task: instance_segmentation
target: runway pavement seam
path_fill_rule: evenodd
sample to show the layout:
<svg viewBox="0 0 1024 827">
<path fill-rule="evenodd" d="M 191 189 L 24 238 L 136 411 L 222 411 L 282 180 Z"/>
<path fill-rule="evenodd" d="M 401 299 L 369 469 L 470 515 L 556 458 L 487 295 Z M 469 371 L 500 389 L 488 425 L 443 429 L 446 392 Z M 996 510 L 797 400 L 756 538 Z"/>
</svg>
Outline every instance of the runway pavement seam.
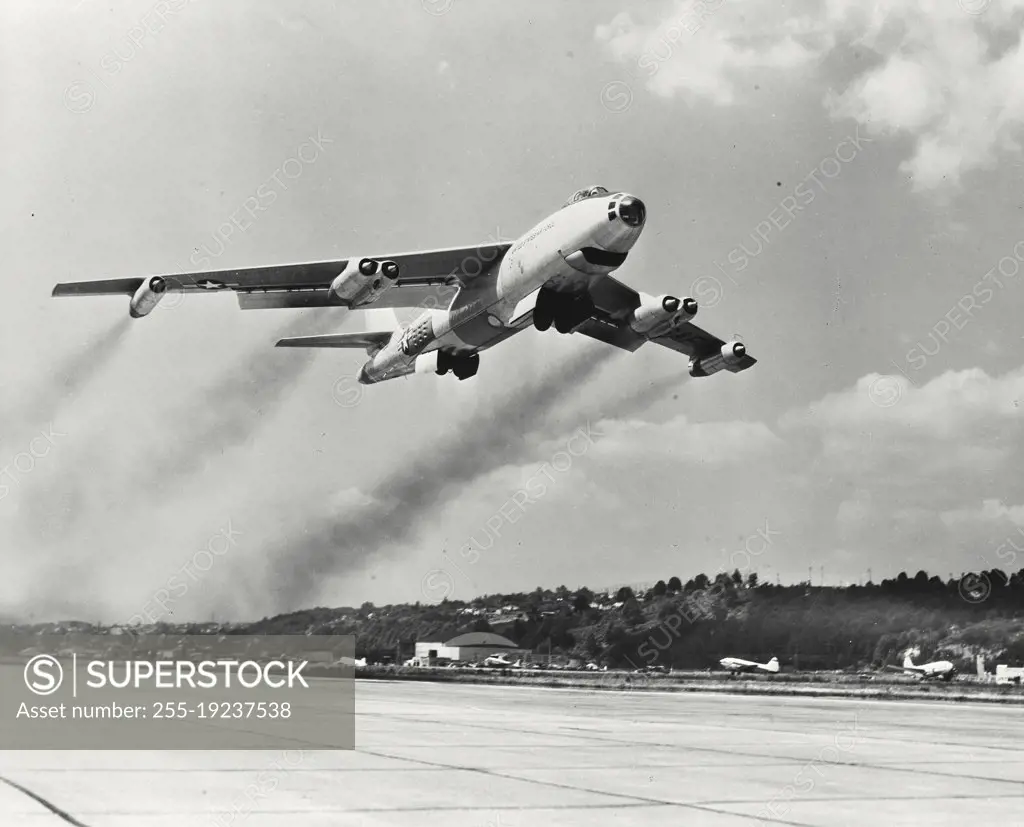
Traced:
<svg viewBox="0 0 1024 827">
<path fill-rule="evenodd" d="M 966 778 L 972 780 L 1020 784 L 1024 782 L 1004 779 L 996 779 L 983 776 L 938 772 L 903 766 L 890 766 L 882 764 L 828 761 L 819 762 L 827 766 L 864 768 L 955 778 Z M 689 750 L 733 757 L 738 755 L 751 758 L 766 759 L 799 765 L 806 762 L 801 758 L 791 759 L 787 756 L 748 752 L 737 750 L 728 751 L 708 747 L 688 746 Z M 672 743 L 646 743 L 620 739 L 599 735 L 578 736 L 567 733 L 564 737 L 580 741 L 592 740 L 621 745 L 652 747 L 671 749 L 679 745 Z M 520 727 L 512 728 L 473 722 L 472 727 L 502 732 L 530 733 L 539 735 L 550 734 L 550 731 L 539 731 Z M 448 724 L 447 722 L 403 716 L 403 720 L 414 720 L 436 726 Z M 901 739 L 873 736 L 871 740 L 884 742 L 890 740 L 901 742 Z M 956 744 L 947 744 L 970 749 L 972 745 Z M 452 722 L 452 726 L 466 726 Z M 374 713 L 360 713 L 365 715 Z"/>
<path fill-rule="evenodd" d="M 88 827 L 88 826 L 40 795 L 28 788 L 4 776 L 0 776 L 0 781 L 30 798 L 47 809 L 55 815 L 74 827 Z"/>
<path fill-rule="evenodd" d="M 557 789 L 625 799 L 631 803 L 620 805 L 624 808 L 631 806 L 666 806 L 745 818 L 756 821 L 761 820 L 753 816 L 748 816 L 688 802 L 667 801 L 662 799 L 605 791 L 551 781 L 522 777 L 489 769 L 454 765 L 417 759 L 405 759 L 418 761 L 429 766 L 433 766 L 441 770 L 451 770 L 471 772 L 491 777 L 522 782 L 529 784 Z M 375 751 L 359 750 L 366 753 L 389 759 L 398 757 Z M 788 825 L 792 827 L 807 827 L 801 823 L 776 820 L 772 823 Z M 596 805 L 576 805 L 582 809 Z M 530 809 L 544 809 L 543 806 Z M 487 809 L 501 809 L 491 807 Z"/>
<path fill-rule="evenodd" d="M 954 741 L 946 741 L 936 740 L 922 741 L 918 739 L 901 738 L 888 734 L 881 736 L 866 734 L 861 736 L 879 742 L 906 743 L 966 747 L 970 748 L 972 745 L 958 743 Z M 793 735 L 791 730 L 770 727 L 756 728 L 741 728 L 731 727 L 732 732 L 745 731 L 760 735 L 766 733 Z M 624 743 L 616 739 L 610 739 L 599 730 L 585 730 L 575 727 L 562 727 L 563 730 L 568 729 L 574 732 L 581 732 L 599 740 L 611 740 L 615 743 Z M 392 718 L 398 717 L 406 721 L 413 721 L 433 725 L 435 721 L 411 715 L 404 716 L 392 715 L 382 715 L 362 712 L 361 715 Z M 1007 752 L 1016 752 L 1017 748 L 985 745 L 973 745 L 980 749 L 988 749 Z M 811 740 L 817 733 L 800 733 L 801 737 Z M 643 722 L 656 726 L 661 722 L 655 720 Z M 670 747 L 674 745 L 657 743 L 648 746 L 663 746 Z M 969 734 L 978 734 L 973 729 Z M 474 723 L 473 726 L 485 726 Z M 570 734 L 565 737 L 575 737 Z M 451 725 L 463 725 L 452 723 Z M 549 730 L 544 734 L 550 734 Z"/>
<path fill-rule="evenodd" d="M 963 794 L 951 794 L 939 796 L 925 795 L 870 795 L 870 801 L 921 801 L 930 802 L 946 800 L 980 800 L 1024 798 L 1024 793 L 1007 795 Z M 816 796 L 804 795 L 801 800 L 812 802 L 862 802 L 869 799 L 855 796 Z M 697 803 L 703 806 L 717 805 L 722 806 L 729 806 L 755 804 L 764 804 L 761 799 L 714 799 Z"/>
<path fill-rule="evenodd" d="M 340 815 L 358 813 L 353 823 L 440 824 L 569 823 L 675 824 L 682 822 L 772 823 L 803 827 L 836 823 L 839 818 L 866 825 L 903 820 L 955 823 L 954 817 L 969 813 L 1015 814 L 1024 804 L 1024 760 L 997 744 L 1019 744 L 1020 721 L 986 710 L 970 715 L 934 715 L 934 705 L 871 705 L 867 710 L 809 700 L 787 703 L 763 697 L 759 715 L 744 714 L 754 708 L 713 696 L 707 703 L 680 702 L 664 693 L 624 697 L 516 693 L 514 703 L 498 692 L 464 692 L 421 684 L 370 694 L 368 710 L 357 709 L 359 744 L 355 750 L 313 749 L 309 755 L 323 755 L 269 786 L 260 780 L 261 756 L 243 758 L 197 751 L 192 755 L 162 751 L 145 770 L 131 754 L 98 761 L 86 754 L 1 753 L 11 777 L 60 801 L 90 824 L 178 827 L 245 795 L 252 826 L 349 823 Z M 26 799 L 18 786 L 8 797 L 13 813 L 30 806 L 43 822 L 58 821 L 52 808 Z M 827 742 L 847 751 L 833 736 L 836 731 L 858 744 L 842 757 L 816 748 Z M 81 762 L 77 768 L 25 770 L 25 762 Z M 318 730 L 295 733 L 318 740 Z M 1 827 L 14 819 L 0 812 Z"/>
<path fill-rule="evenodd" d="M 510 689 L 523 691 L 576 693 L 591 697 L 610 694 L 633 695 L 699 696 L 704 697 L 724 696 L 759 701 L 766 699 L 798 702 L 809 700 L 842 703 L 858 703 L 867 701 L 872 703 L 933 706 L 940 703 L 957 707 L 978 706 L 1019 706 L 1024 704 L 1024 696 L 1000 696 L 972 697 L 968 695 L 937 697 L 925 697 L 918 695 L 907 697 L 885 695 L 875 691 L 871 694 L 855 695 L 834 691 L 814 689 L 794 692 L 778 691 L 764 691 L 726 687 L 720 689 L 679 687 L 653 687 L 649 684 L 626 687 L 591 689 L 574 686 L 534 686 L 510 683 L 490 682 L 431 680 L 416 677 L 404 679 L 362 678 L 365 683 L 406 684 L 429 684 L 435 686 L 451 685 L 493 689 Z"/>
</svg>

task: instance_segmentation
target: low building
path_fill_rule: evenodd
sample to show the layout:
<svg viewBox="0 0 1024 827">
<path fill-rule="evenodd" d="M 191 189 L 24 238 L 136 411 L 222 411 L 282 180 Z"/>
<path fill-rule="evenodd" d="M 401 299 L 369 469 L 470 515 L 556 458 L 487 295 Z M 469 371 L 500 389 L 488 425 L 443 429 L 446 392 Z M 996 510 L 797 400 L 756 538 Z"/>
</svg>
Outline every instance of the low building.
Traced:
<svg viewBox="0 0 1024 827">
<path fill-rule="evenodd" d="M 514 642 L 500 635 L 489 632 L 472 632 L 457 636 L 445 642 L 417 642 L 415 649 L 415 660 L 423 665 L 436 664 L 439 660 L 470 663 L 479 662 L 492 655 L 501 654 L 513 662 L 529 654 L 530 650 L 516 646 Z"/>
<path fill-rule="evenodd" d="M 1004 685 L 1013 684 L 1019 685 L 1024 683 L 1024 667 L 1012 667 L 1001 664 L 996 666 L 995 679 L 996 684 Z"/>
</svg>

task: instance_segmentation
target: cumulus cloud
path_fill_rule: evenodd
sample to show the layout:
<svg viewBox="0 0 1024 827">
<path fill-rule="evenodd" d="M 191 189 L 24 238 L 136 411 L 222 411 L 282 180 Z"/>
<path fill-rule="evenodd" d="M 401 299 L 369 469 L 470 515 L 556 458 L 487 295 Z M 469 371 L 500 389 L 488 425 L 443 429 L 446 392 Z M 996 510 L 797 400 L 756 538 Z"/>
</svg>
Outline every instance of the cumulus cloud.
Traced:
<svg viewBox="0 0 1024 827">
<path fill-rule="evenodd" d="M 1024 505 L 1018 506 L 1007 506 L 999 499 L 985 499 L 979 507 L 954 509 L 943 512 L 940 516 L 943 522 L 948 526 L 967 524 L 988 524 L 1009 522 L 1016 526 L 1024 526 Z"/>
<path fill-rule="evenodd" d="M 862 432 L 880 429 L 926 435 L 938 439 L 948 439 L 962 435 L 969 429 L 1019 420 L 1024 399 L 1024 368 L 992 378 L 981 368 L 960 371 L 949 371 L 917 388 L 904 377 L 869 374 L 859 379 L 853 388 L 830 394 L 800 410 L 789 412 L 782 419 L 782 425 L 808 427 L 821 431 Z"/>
<path fill-rule="evenodd" d="M 791 22 L 778 31 L 779 38 L 766 42 L 761 24 L 753 23 L 753 18 L 763 16 L 757 8 L 745 21 L 754 27 L 741 38 L 720 27 L 720 18 L 735 15 L 711 0 L 692 2 L 678 3 L 667 17 L 645 23 L 635 21 L 629 13 L 620 13 L 609 24 L 597 27 L 596 36 L 617 60 L 633 64 L 638 75 L 647 78 L 651 92 L 667 98 L 679 92 L 691 99 L 706 98 L 722 106 L 736 103 L 736 85 L 744 71 L 799 68 L 817 57 L 821 49 L 803 41 L 807 34 Z"/>
<path fill-rule="evenodd" d="M 715 0 L 688 0 L 672 4 L 664 14 L 639 20 L 624 12 L 596 30 L 595 37 L 656 95 L 708 100 L 722 107 L 742 102 L 739 90 L 753 85 L 753 79 L 764 72 L 785 73 L 794 80 L 805 77 L 808 70 L 824 71 L 825 59 L 853 48 L 866 54 L 858 63 L 864 67 L 851 78 L 823 78 L 833 89 L 822 101 L 834 118 L 853 118 L 874 133 L 910 135 L 915 148 L 902 167 L 919 190 L 959 185 L 963 173 L 993 165 L 1003 153 L 1020 153 L 1018 139 L 1024 119 L 1024 90 L 1018 81 L 1024 72 L 1024 44 L 1020 36 L 1024 0 L 1009 0 L 964 11 L 967 4 L 940 0 L 905 0 L 869 6 L 854 0 L 773 4 Z"/>
<path fill-rule="evenodd" d="M 1021 402 L 1024 398 L 1024 368 L 993 377 L 979 369 L 946 372 L 918 388 L 903 378 L 868 374 L 849 387 L 782 415 L 777 433 L 786 440 L 788 452 L 800 454 L 800 466 L 813 484 L 809 487 L 820 522 L 816 533 L 841 539 L 845 548 L 862 555 L 867 565 L 882 565 L 893 559 L 907 560 L 907 566 L 954 572 L 994 564 L 996 544 L 1024 525 L 1024 506 L 1003 504 L 1019 502 L 1024 493 L 1017 472 L 1021 459 Z"/>
<path fill-rule="evenodd" d="M 597 423 L 597 430 L 602 434 L 595 447 L 597 456 L 626 455 L 635 458 L 645 457 L 713 467 L 722 467 L 765 456 L 781 444 L 780 440 L 764 423 L 739 421 L 692 423 L 682 414 L 662 423 L 654 423 L 637 419 L 607 420 Z"/>
<path fill-rule="evenodd" d="M 1004 467 L 1016 448 L 1012 435 L 1020 432 L 1021 406 L 1024 396 L 1024 369 L 993 377 L 979 369 L 947 372 L 917 388 L 904 378 L 871 374 L 861 378 L 854 387 L 828 395 L 806 407 L 786 413 L 780 420 L 780 427 L 787 432 L 811 432 L 820 438 L 823 458 L 841 472 L 875 479 L 877 484 L 913 486 L 932 481 L 938 476 L 952 474 L 977 480 L 990 476 L 995 469 Z"/>
</svg>

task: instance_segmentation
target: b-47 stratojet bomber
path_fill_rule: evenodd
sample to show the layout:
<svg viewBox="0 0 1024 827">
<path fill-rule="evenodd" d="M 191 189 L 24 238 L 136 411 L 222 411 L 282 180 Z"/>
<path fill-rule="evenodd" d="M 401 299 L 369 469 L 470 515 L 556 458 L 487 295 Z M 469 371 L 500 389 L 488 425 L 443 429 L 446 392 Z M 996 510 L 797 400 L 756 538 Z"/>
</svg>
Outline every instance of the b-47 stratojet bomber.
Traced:
<svg viewBox="0 0 1024 827">
<path fill-rule="evenodd" d="M 641 235 L 647 217 L 644 203 L 632 195 L 595 186 L 579 190 L 560 208 L 514 242 L 495 241 L 469 247 L 252 268 L 57 284 L 53 296 L 126 295 L 131 317 L 147 316 L 169 292 L 235 291 L 241 309 L 329 307 L 364 308 L 424 308 L 415 320 L 394 330 L 284 338 L 276 344 L 281 347 L 364 348 L 370 357 L 359 373 L 359 381 L 367 385 L 417 372 L 452 373 L 461 380 L 476 375 L 481 353 L 528 327 L 567 334 L 576 332 L 632 352 L 650 341 L 689 356 L 689 375 L 700 378 L 724 370 L 737 373 L 756 364 L 740 340 L 724 341 L 691 323 L 699 307 L 694 298 L 640 293 L 612 277 Z"/>
</svg>

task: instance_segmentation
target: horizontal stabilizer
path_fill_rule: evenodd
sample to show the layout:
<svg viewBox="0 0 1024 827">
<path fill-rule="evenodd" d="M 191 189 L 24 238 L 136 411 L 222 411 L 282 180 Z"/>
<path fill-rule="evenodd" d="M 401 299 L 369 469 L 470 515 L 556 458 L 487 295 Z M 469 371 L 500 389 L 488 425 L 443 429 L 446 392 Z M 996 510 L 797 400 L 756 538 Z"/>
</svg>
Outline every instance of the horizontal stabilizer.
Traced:
<svg viewBox="0 0 1024 827">
<path fill-rule="evenodd" d="M 391 331 L 337 334 L 283 338 L 276 343 L 276 347 L 345 348 L 353 348 L 376 349 L 385 346 L 393 335 Z"/>
</svg>

